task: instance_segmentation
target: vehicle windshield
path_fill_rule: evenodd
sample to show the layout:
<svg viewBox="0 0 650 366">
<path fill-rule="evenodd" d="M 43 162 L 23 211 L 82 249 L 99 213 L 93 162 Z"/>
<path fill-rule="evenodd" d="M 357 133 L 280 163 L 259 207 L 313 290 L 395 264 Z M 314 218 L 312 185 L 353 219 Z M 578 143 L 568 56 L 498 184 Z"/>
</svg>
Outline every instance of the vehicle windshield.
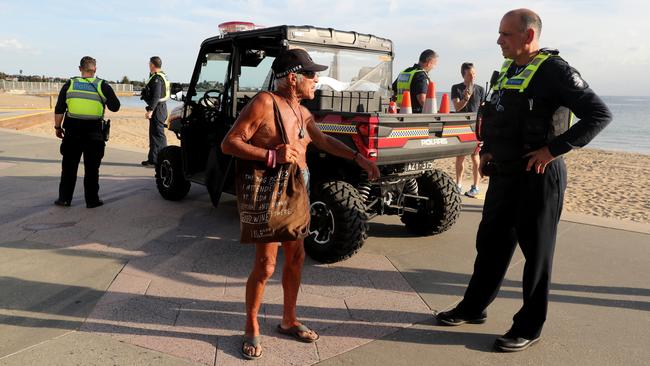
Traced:
<svg viewBox="0 0 650 366">
<path fill-rule="evenodd" d="M 310 55 L 315 63 L 328 66 L 328 70 L 318 73 L 319 79 L 316 89 L 342 91 L 374 91 L 382 95 L 388 96 L 391 82 L 392 58 L 390 54 L 378 52 L 360 51 L 345 49 L 337 49 L 315 46 L 305 46 L 304 48 Z"/>
<path fill-rule="evenodd" d="M 201 69 L 194 94 L 191 99 L 195 101 L 203 97 L 206 91 L 216 91 L 220 93 L 224 93 L 224 85 L 227 74 L 230 56 L 230 53 L 206 53 Z"/>
</svg>

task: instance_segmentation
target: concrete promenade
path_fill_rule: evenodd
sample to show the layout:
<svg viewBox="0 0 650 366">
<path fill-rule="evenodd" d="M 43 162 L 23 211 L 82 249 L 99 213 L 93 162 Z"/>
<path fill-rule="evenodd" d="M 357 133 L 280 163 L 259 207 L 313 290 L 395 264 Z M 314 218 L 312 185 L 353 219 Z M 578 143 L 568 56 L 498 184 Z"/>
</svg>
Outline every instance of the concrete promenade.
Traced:
<svg viewBox="0 0 650 366">
<path fill-rule="evenodd" d="M 453 307 L 461 298 L 473 267 L 474 239 L 482 208 L 480 200 L 465 199 L 460 221 L 447 233 L 426 238 L 410 236 L 397 217 L 379 217 L 370 222 L 370 237 L 361 252 L 345 262 L 325 266 L 308 259 L 305 265 L 298 310 L 302 320 L 322 335 L 316 344 L 304 344 L 274 333 L 282 310 L 281 264 L 268 286 L 260 316 L 263 332 L 264 357 L 258 361 L 244 361 L 239 354 L 244 318 L 244 285 L 252 262 L 253 246 L 238 244 L 238 221 L 234 198 L 225 194 L 219 209 L 213 209 L 203 186 L 193 186 L 187 198 L 180 202 L 165 201 L 158 195 L 151 170 L 139 166 L 146 153 L 108 148 L 100 172 L 100 196 L 106 205 L 90 210 L 85 208 L 81 178 L 70 209 L 52 205 L 57 196 L 60 170 L 59 143 L 57 139 L 32 136 L 0 129 L 0 361 L 0 365 L 287 365 L 497 365 L 647 365 L 650 355 L 650 226 L 575 215 L 565 215 L 559 229 L 549 315 L 541 342 L 519 354 L 503 354 L 492 351 L 493 340 L 509 329 L 512 316 L 521 304 L 521 275 L 524 263 L 520 250 L 516 252 L 498 298 L 488 310 L 488 323 L 450 328 L 436 324 L 433 314 Z"/>
</svg>

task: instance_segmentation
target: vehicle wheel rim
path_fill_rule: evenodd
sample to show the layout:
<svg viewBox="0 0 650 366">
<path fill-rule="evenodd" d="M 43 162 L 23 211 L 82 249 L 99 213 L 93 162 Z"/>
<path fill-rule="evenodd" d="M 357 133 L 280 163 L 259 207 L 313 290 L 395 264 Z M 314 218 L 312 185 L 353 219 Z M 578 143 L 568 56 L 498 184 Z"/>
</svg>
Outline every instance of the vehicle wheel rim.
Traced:
<svg viewBox="0 0 650 366">
<path fill-rule="evenodd" d="M 162 185 L 166 188 L 170 188 L 172 184 L 172 175 L 173 177 L 172 171 L 173 173 L 171 164 L 169 160 L 164 160 L 160 165 L 160 175 L 162 183 Z"/>
<path fill-rule="evenodd" d="M 311 218 L 309 235 L 312 237 L 315 243 L 323 245 L 329 243 L 334 233 L 335 227 L 334 216 L 331 210 L 327 206 L 326 204 L 320 201 L 315 201 L 310 206 L 310 212 Z"/>
</svg>

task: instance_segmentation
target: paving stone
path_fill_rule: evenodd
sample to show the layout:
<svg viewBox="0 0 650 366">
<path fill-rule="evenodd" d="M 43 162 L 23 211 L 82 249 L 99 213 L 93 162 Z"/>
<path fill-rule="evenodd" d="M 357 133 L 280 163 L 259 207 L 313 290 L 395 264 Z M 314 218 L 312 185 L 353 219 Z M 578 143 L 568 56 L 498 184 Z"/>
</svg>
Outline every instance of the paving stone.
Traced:
<svg viewBox="0 0 650 366">
<path fill-rule="evenodd" d="M 124 301 L 113 302 L 102 305 L 95 308 L 81 329 L 87 331 L 102 333 L 112 336 L 125 341 L 137 335 L 154 336 L 164 333 L 163 331 L 165 327 L 171 327 L 174 323 L 179 310 L 178 305 L 174 303 L 144 296 L 137 296 Z"/>
<path fill-rule="evenodd" d="M 174 257 L 173 255 L 161 254 L 157 254 L 149 255 L 132 259 L 126 264 L 121 273 L 131 274 L 142 277 L 149 277 L 157 267 L 164 266 L 166 262 L 171 261 Z"/>
<path fill-rule="evenodd" d="M 175 326 L 183 329 L 187 329 L 205 334 L 224 336 L 243 334 L 245 322 L 245 305 L 243 299 L 238 299 L 224 298 L 219 301 L 201 301 L 185 304 L 181 307 L 180 312 L 175 323 Z"/>
<path fill-rule="evenodd" d="M 393 293 L 388 291 L 374 291 L 374 292 L 352 297 L 345 300 L 353 319 L 366 321 L 376 324 L 380 324 L 384 326 L 395 326 L 400 327 L 407 326 L 414 323 L 424 321 L 433 317 L 432 311 L 428 307 L 416 294 Z"/>
<path fill-rule="evenodd" d="M 347 271 L 324 267 L 325 266 L 305 266 L 303 269 L 302 284 L 301 288 L 303 292 L 319 295 L 344 299 L 366 293 L 373 290 L 374 287 L 369 277 L 370 273 L 361 273 L 353 274 Z"/>
<path fill-rule="evenodd" d="M 147 295 L 156 297 L 174 299 L 169 301 L 184 303 L 199 300 L 217 300 L 223 297 L 225 292 L 225 277 L 221 276 L 190 272 L 181 272 L 182 279 L 179 279 L 180 276 L 173 278 L 158 276 L 153 277 L 150 285 L 147 291 Z"/>
<path fill-rule="evenodd" d="M 164 327 L 161 335 L 139 334 L 129 338 L 126 342 L 139 346 L 191 361 L 206 365 L 213 365 L 216 355 L 217 337 L 210 335 L 204 335 L 193 333 L 186 333 L 176 327 Z"/>
<path fill-rule="evenodd" d="M 139 347 L 126 344 L 110 338 L 84 332 L 71 332 L 64 335 L 30 348 L 1 360 L 0 363 L 4 366 L 14 366 L 37 365 L 60 366 L 80 365 L 89 366 L 139 365 L 174 366 L 189 366 L 197 364 L 182 359 Z"/>
<path fill-rule="evenodd" d="M 252 269 L 254 254 L 234 254 L 226 252 L 220 255 L 217 254 L 213 255 L 204 252 L 202 257 L 197 259 L 193 264 L 192 271 L 201 273 L 227 276 L 228 277 L 247 278 Z"/>
<path fill-rule="evenodd" d="M 387 290 L 392 292 L 396 292 L 406 294 L 411 294 L 416 293 L 411 286 L 401 273 L 397 271 L 380 271 L 374 273 L 369 277 L 373 285 L 376 289 L 383 290 Z"/>
<path fill-rule="evenodd" d="M 296 365 L 311 365 L 319 361 L 316 343 L 305 343 L 298 341 L 291 337 L 274 332 L 273 335 L 265 336 L 262 341 L 267 353 L 272 354 L 288 363 Z"/>
<path fill-rule="evenodd" d="M 105 294 L 99 302 L 97 306 L 102 306 L 117 302 L 121 302 L 136 297 L 143 297 L 152 280 L 125 273 L 120 273 L 113 281 Z"/>
<path fill-rule="evenodd" d="M 358 253 L 353 256 L 343 261 L 327 265 L 332 268 L 334 268 L 350 270 L 355 272 L 366 271 L 372 271 L 373 275 L 378 272 L 394 272 L 396 269 L 387 257 L 382 255 L 363 253 Z"/>
<path fill-rule="evenodd" d="M 355 348 L 373 341 L 396 331 L 401 328 L 359 321 L 349 321 L 324 330 L 320 333 L 321 337 L 317 343 L 318 354 L 321 361 L 349 351 Z"/>
<path fill-rule="evenodd" d="M 2 232 L 2 236 L 0 239 L 0 243 L 11 242 L 23 241 L 27 240 L 27 237 L 32 233 L 22 229 L 21 227 L 17 227 L 13 225 L 2 225 L 0 228 L 0 232 Z"/>
<path fill-rule="evenodd" d="M 60 247 L 67 247 L 81 244 L 85 244 L 89 242 L 86 238 L 92 231 L 92 229 L 77 225 L 70 225 L 72 226 L 57 228 L 46 228 L 39 230 L 40 229 L 33 230 L 28 227 L 27 229 L 32 232 L 27 238 L 28 240 L 36 242 L 46 243 L 49 245 Z M 60 224 L 66 224 L 70 222 L 66 218 L 65 222 L 61 222 Z M 33 225 L 46 225 L 49 223 L 37 223 Z"/>
</svg>

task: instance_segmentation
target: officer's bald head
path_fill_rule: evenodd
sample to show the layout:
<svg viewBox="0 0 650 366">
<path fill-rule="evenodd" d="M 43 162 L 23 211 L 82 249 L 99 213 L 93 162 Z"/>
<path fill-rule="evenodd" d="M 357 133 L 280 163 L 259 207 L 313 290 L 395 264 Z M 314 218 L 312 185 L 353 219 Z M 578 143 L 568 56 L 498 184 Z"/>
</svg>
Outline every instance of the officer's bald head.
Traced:
<svg viewBox="0 0 650 366">
<path fill-rule="evenodd" d="M 529 9 L 522 8 L 518 9 L 512 10 L 506 13 L 503 17 L 512 17 L 518 19 L 521 27 L 521 31 L 524 32 L 530 29 L 534 29 L 535 38 L 538 39 L 541 33 L 542 27 L 542 23 L 541 19 L 538 14 Z"/>
</svg>

